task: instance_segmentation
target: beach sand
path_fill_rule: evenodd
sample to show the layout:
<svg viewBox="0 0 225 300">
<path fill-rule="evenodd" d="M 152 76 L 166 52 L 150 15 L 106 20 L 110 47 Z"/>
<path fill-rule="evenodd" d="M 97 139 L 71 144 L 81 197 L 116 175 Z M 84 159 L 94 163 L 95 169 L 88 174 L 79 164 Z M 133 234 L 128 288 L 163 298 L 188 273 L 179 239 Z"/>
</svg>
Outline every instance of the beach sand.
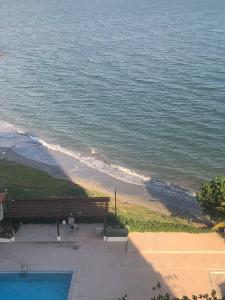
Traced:
<svg viewBox="0 0 225 300">
<path fill-rule="evenodd" d="M 27 157 L 19 153 L 12 147 L 0 147 L 0 158 L 18 162 L 25 165 L 42 170 L 52 175 L 52 176 L 64 178 L 80 185 L 87 189 L 99 191 L 112 197 L 114 197 L 115 187 L 117 190 L 118 201 L 131 203 L 145 206 L 154 211 L 160 212 L 169 215 L 175 215 L 189 218 L 198 219 L 201 214 L 201 211 L 194 197 L 185 190 L 183 190 L 179 187 L 173 186 L 168 185 L 167 189 L 161 190 L 160 181 L 150 181 L 143 186 L 134 184 L 127 183 L 100 172 L 77 161 L 75 167 L 71 165 L 71 160 L 67 160 L 59 155 L 54 155 L 54 164 L 45 163 L 36 157 L 35 160 Z"/>
</svg>

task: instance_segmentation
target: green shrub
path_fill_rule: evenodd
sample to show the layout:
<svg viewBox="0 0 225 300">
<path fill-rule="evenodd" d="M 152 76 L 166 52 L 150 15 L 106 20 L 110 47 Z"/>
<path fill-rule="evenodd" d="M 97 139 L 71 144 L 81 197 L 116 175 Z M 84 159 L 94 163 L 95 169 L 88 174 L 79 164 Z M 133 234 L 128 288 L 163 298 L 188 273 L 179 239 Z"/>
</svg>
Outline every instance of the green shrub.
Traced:
<svg viewBox="0 0 225 300">
<path fill-rule="evenodd" d="M 209 182 L 205 182 L 202 186 L 200 191 L 196 194 L 197 199 L 202 206 L 205 213 L 209 214 L 210 217 L 215 220 L 224 220 L 225 218 L 225 176 L 220 176 L 222 177 L 217 177 L 213 179 Z"/>
<path fill-rule="evenodd" d="M 223 296 L 221 298 L 217 296 L 216 290 L 213 289 L 210 294 L 206 293 L 204 293 L 197 295 L 193 295 L 190 297 L 184 295 L 184 296 L 178 298 L 170 295 L 169 293 L 162 294 L 160 290 L 161 288 L 161 283 L 157 281 L 156 286 L 155 286 L 151 289 L 156 292 L 156 295 L 152 297 L 149 298 L 149 300 L 199 300 L 197 299 L 206 300 L 225 300 L 225 295 L 221 295 Z M 117 298 L 117 300 L 129 300 L 128 295 L 126 294 L 120 298 Z"/>
</svg>

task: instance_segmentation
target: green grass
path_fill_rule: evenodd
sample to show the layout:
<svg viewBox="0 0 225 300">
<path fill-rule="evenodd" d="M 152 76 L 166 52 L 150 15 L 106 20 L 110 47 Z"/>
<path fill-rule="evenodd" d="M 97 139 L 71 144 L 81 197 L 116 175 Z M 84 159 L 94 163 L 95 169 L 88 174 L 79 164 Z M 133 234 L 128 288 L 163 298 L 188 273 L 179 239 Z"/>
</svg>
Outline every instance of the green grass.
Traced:
<svg viewBox="0 0 225 300">
<path fill-rule="evenodd" d="M 29 198 L 60 197 L 74 197 L 97 196 L 104 196 L 104 194 L 100 192 L 86 189 L 67 180 L 53 177 L 45 172 L 16 163 L 5 160 L 0 160 L 0 192 L 4 192 L 7 187 L 9 199 L 18 198 Z M 210 231 L 208 230 L 204 230 L 198 227 L 194 224 L 190 224 L 185 220 L 160 214 L 152 211 L 142 206 L 118 202 L 118 214 L 116 219 L 113 213 L 113 202 L 110 206 L 110 222 L 124 225 L 128 225 L 131 231 L 147 232 L 150 231 L 159 231 L 192 232 L 196 233 Z"/>
<path fill-rule="evenodd" d="M 129 226 L 129 231 L 134 232 L 179 232 L 200 233 L 204 233 L 212 231 L 206 228 L 202 228 L 193 223 L 190 223 L 186 220 L 176 217 L 169 216 L 152 211 L 149 209 L 141 206 L 130 204 L 129 203 L 125 204 L 120 203 L 118 207 L 117 217 L 116 219 L 113 213 L 113 208 L 111 205 L 111 223 L 118 223 Z"/>
<path fill-rule="evenodd" d="M 55 178 L 45 172 L 32 168 L 19 164 L 15 162 L 11 162 L 6 160 L 0 160 L 0 191 L 4 191 L 7 187 L 9 198 L 28 198 L 55 197 L 62 197 L 69 196 L 73 197 L 98 196 L 102 194 L 95 191 L 86 190 L 82 187 L 67 180 L 59 178 Z"/>
</svg>

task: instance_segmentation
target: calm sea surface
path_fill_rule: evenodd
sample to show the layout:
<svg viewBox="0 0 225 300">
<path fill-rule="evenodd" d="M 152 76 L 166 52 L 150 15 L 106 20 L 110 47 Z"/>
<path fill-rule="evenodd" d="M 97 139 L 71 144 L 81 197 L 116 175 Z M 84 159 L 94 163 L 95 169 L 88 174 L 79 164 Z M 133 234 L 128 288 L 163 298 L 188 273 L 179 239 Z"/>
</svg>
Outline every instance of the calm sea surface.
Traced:
<svg viewBox="0 0 225 300">
<path fill-rule="evenodd" d="M 6 131 L 6 127 L 10 124 L 23 131 L 26 135 L 50 147 L 56 147 L 60 151 L 72 154 L 100 171 L 121 179 L 133 181 L 151 176 L 188 187 L 196 187 L 204 179 L 225 174 L 225 1 L 217 0 L 45 0 L 0 0 L 0 52 L 4 55 L 0 56 L 0 122 L 2 136 Z"/>
</svg>

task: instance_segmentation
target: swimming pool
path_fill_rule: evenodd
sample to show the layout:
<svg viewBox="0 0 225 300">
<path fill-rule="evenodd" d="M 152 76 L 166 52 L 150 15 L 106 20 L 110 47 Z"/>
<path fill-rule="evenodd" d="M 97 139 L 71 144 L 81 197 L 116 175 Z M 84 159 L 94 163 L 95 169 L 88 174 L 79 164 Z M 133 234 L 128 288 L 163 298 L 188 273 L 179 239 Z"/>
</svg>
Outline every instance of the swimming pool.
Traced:
<svg viewBox="0 0 225 300">
<path fill-rule="evenodd" d="M 69 296 L 70 287 L 73 275 L 72 271 L 68 272 L 29 272 L 25 273 L 15 272 L 0 272 L 0 288 L 1 294 L 0 299 L 5 300 L 69 300 Z"/>
</svg>

